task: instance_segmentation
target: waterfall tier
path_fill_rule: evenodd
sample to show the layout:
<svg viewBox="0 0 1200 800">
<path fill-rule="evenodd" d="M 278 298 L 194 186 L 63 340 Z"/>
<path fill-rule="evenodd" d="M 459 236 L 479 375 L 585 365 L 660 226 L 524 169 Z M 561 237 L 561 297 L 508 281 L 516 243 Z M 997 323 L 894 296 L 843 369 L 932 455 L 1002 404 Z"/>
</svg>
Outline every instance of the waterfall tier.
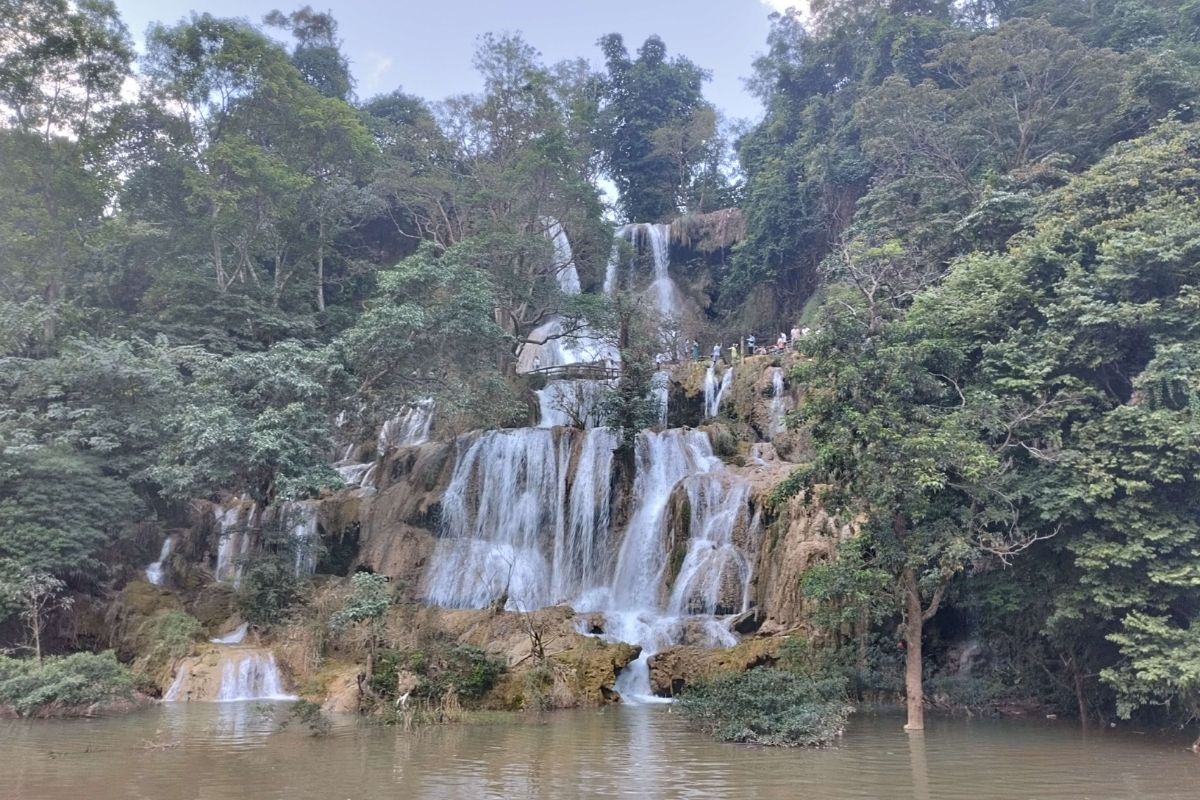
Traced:
<svg viewBox="0 0 1200 800">
<path fill-rule="evenodd" d="M 460 440 L 458 458 L 442 503 L 442 529 L 427 574 L 426 601 L 437 606 L 483 608 L 496 605 L 523 612 L 565 603 L 579 612 L 603 614 L 605 638 L 641 645 L 642 655 L 623 678 L 626 700 L 649 694 L 647 659 L 662 648 L 684 641 L 711 646 L 732 644 L 736 639 L 719 617 L 739 613 L 748 606 L 751 549 L 758 521 L 750 518 L 749 486 L 726 471 L 703 432 L 684 429 L 639 433 L 634 444 L 634 475 L 625 524 L 614 524 L 620 499 L 613 487 L 620 482 L 614 455 L 620 437 L 607 427 L 585 430 L 530 428 L 489 432 Z"/>
<path fill-rule="evenodd" d="M 203 655 L 183 659 L 177 667 L 175 678 L 163 697 L 164 701 L 209 702 L 228 702 L 297 699 L 285 691 L 282 677 L 273 653 L 266 649 L 235 646 L 217 648 Z"/>
</svg>

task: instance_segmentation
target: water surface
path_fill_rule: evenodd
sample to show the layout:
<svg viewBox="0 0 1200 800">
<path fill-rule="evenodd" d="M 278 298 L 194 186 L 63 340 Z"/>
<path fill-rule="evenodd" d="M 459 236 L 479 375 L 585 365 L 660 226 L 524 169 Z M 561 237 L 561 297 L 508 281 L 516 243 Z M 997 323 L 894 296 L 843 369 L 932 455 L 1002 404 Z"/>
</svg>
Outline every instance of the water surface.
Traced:
<svg viewBox="0 0 1200 800">
<path fill-rule="evenodd" d="M 343 719 L 324 737 L 313 737 L 296 722 L 280 730 L 287 705 L 237 704 L 168 704 L 123 717 L 96 720 L 0 722 L 0 798 L 16 800 L 228 800 L 247 798 L 293 800 L 474 800 L 478 798 L 729 798 L 830 800 L 846 798 L 1012 800 L 1195 800 L 1200 797 L 1200 758 L 1185 750 L 1182 742 L 1118 731 L 1084 736 L 1069 723 L 986 720 L 934 720 L 924 736 L 906 737 L 896 717 L 855 716 L 841 746 L 822 750 L 788 750 L 718 744 L 690 730 L 670 707 L 620 707 L 546 715 L 543 720 L 431 727 L 411 733 Z"/>
</svg>

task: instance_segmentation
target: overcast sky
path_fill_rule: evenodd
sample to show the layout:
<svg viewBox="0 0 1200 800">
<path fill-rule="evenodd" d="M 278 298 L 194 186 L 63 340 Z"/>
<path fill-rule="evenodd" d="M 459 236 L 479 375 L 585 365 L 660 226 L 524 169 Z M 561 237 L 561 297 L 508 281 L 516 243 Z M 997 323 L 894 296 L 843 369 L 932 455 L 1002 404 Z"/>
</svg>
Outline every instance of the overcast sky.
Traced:
<svg viewBox="0 0 1200 800">
<path fill-rule="evenodd" d="M 610 31 L 623 34 L 631 55 L 649 34 L 658 34 L 666 43 L 669 54 L 684 54 L 714 75 L 704 92 L 730 119 L 758 117 L 761 106 L 744 89 L 743 80 L 750 75 L 753 57 L 764 50 L 769 15 L 775 9 L 797 4 L 797 0 L 523 0 L 395 0 L 391 2 L 326 2 L 307 0 L 316 10 L 332 9 L 357 83 L 357 94 L 363 98 L 400 88 L 433 101 L 480 88 L 470 61 L 478 35 L 487 32 L 518 31 L 543 54 L 546 63 L 583 55 L 599 65 L 601 57 L 595 40 Z M 287 12 L 305 5 L 304 0 L 289 5 L 281 0 L 117 0 L 117 6 L 140 48 L 147 26 L 154 21 L 176 22 L 196 9 L 220 16 L 247 18 L 257 24 L 273 7 Z"/>
</svg>

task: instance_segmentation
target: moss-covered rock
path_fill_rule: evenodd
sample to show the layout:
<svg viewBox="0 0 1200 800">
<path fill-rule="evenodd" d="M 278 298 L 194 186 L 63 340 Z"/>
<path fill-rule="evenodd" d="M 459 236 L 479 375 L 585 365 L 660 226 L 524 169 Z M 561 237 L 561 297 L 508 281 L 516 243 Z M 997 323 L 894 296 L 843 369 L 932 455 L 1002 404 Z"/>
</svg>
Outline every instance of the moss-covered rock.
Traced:
<svg viewBox="0 0 1200 800">
<path fill-rule="evenodd" d="M 689 684 L 701 679 L 709 679 L 724 675 L 740 673 L 757 666 L 769 666 L 775 664 L 779 657 L 779 652 L 784 640 L 779 637 L 750 638 L 730 648 L 709 648 L 697 645 L 680 645 L 666 649 L 649 658 L 650 679 L 652 690 L 660 696 L 673 696 L 678 694 Z"/>
</svg>

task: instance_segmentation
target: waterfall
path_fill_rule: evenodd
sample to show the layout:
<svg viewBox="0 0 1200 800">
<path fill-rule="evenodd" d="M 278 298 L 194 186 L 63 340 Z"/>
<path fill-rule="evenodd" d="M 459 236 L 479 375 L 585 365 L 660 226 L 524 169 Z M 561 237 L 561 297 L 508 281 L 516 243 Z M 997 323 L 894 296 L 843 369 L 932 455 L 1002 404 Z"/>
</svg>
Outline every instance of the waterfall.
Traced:
<svg viewBox="0 0 1200 800">
<path fill-rule="evenodd" d="M 216 702 L 229 702 L 297 699 L 284 690 L 282 678 L 274 654 L 267 650 L 255 648 L 223 647 L 215 663 L 206 662 L 202 657 L 189 658 L 181 662 L 173 682 L 163 696 L 163 701 Z"/>
<path fill-rule="evenodd" d="M 576 295 L 581 292 L 581 286 L 569 239 L 561 223 L 552 218 L 546 218 L 542 220 L 546 227 L 546 234 L 552 241 L 554 253 L 554 264 L 558 285 L 563 294 Z"/>
<path fill-rule="evenodd" d="M 635 447 L 637 470 L 633 486 L 634 508 L 619 554 L 611 586 L 610 607 L 619 610 L 638 610 L 656 607 L 667 556 L 665 545 L 665 511 L 675 485 L 687 475 L 717 469 L 721 463 L 712 453 L 708 438 L 703 432 L 677 429 L 659 433 L 645 432 L 639 434 Z"/>
<path fill-rule="evenodd" d="M 244 640 L 248 632 L 248 623 L 243 622 L 232 631 L 224 636 L 216 637 L 210 639 L 210 643 L 225 645 L 232 645 L 241 644 Z"/>
<path fill-rule="evenodd" d="M 718 382 L 715 365 L 710 365 L 706 371 L 704 382 L 704 396 L 705 418 L 715 417 L 719 413 L 720 407 L 726 391 L 732 383 L 733 375 L 733 366 L 726 369 Z"/>
<path fill-rule="evenodd" d="M 631 223 L 620 227 L 615 234 L 617 242 L 609 258 L 604 285 L 604 293 L 611 294 L 622 283 L 619 241 L 623 240 L 630 243 L 635 250 L 634 265 L 642 253 L 648 254 L 653 276 L 649 288 L 657 310 L 664 318 L 679 319 L 683 312 L 683 302 L 678 287 L 669 274 L 669 260 L 670 224 Z"/>
<path fill-rule="evenodd" d="M 434 404 L 433 399 L 425 398 L 405 407 L 397 414 L 385 422 L 379 431 L 377 444 L 379 456 L 398 448 L 417 445 L 428 441 L 433 420 Z"/>
<path fill-rule="evenodd" d="M 525 610 L 550 605 L 550 564 L 546 556 L 558 526 L 562 524 L 563 502 L 567 473 L 563 450 L 570 440 L 564 435 L 555 444 L 555 432 L 545 428 L 487 431 L 465 446 L 461 439 L 456 467 L 442 502 L 442 534 L 434 551 L 428 585 L 428 600 L 435 605 L 458 607 L 484 607 L 504 599 L 513 607 Z"/>
<path fill-rule="evenodd" d="M 784 432 L 786 428 L 787 399 L 784 393 L 784 384 L 783 369 L 779 367 L 773 367 L 771 373 L 772 386 L 769 408 L 768 438 Z"/>
<path fill-rule="evenodd" d="M 148 565 L 145 571 L 146 578 L 152 585 L 162 585 L 165 577 L 165 563 L 173 548 L 175 536 L 167 536 L 164 540 L 159 555 L 158 560 Z"/>
<path fill-rule="evenodd" d="M 311 501 L 288 501 L 280 505 L 277 519 L 280 525 L 287 529 L 291 545 L 294 551 L 294 574 L 298 577 L 314 574 L 316 568 L 318 541 L 318 505 Z"/>
<path fill-rule="evenodd" d="M 269 699 L 291 700 L 295 698 L 284 691 L 279 671 L 273 653 L 245 653 L 236 658 L 230 658 L 224 661 L 217 701 L 222 702 Z"/>
<path fill-rule="evenodd" d="M 618 432 L 608 428 L 593 428 L 586 433 L 576 466 L 569 496 L 565 524 L 558 527 L 554 543 L 551 584 L 553 597 L 560 600 L 577 598 L 599 585 L 609 573 L 612 556 L 610 521 L 611 516 L 613 455 L 619 444 Z"/>
<path fill-rule="evenodd" d="M 673 616 L 696 615 L 735 614 L 747 610 L 751 563 L 735 543 L 735 533 L 740 529 L 745 530 L 749 524 L 748 513 L 749 487 L 745 482 L 724 480 L 720 474 L 709 473 L 687 477 L 683 482 L 689 498 L 690 518 L 688 551 L 679 570 L 668 606 L 668 614 Z"/>
<path fill-rule="evenodd" d="M 467 445 L 461 439 L 454 473 L 443 497 L 442 532 L 432 557 L 427 582 L 427 600 L 433 605 L 482 608 L 504 599 L 510 609 L 531 610 L 573 600 L 608 575 L 612 461 L 618 435 L 608 428 L 593 428 L 583 432 L 531 428 L 485 432 Z M 569 492 L 567 483 L 575 443 L 581 439 Z"/>
<path fill-rule="evenodd" d="M 576 426 L 591 428 L 599 426 L 602 421 L 601 415 L 604 392 L 609 385 L 607 381 L 583 380 L 556 380 L 547 382 L 544 388 L 535 392 L 539 403 L 539 427 L 546 428 L 561 426 L 565 427 Z"/>
<path fill-rule="evenodd" d="M 652 379 L 652 394 L 657 404 L 659 411 L 659 425 L 666 425 L 668 417 L 669 385 L 669 373 L 663 370 L 659 370 L 654 375 Z"/>
<path fill-rule="evenodd" d="M 214 505 L 213 510 L 219 538 L 215 575 L 217 581 L 231 581 L 235 586 L 239 585 L 243 569 L 242 558 L 250 551 L 250 535 L 246 528 L 245 514 L 252 513 L 252 506 L 248 509 L 244 498 L 233 502 L 230 506 Z"/>
<path fill-rule="evenodd" d="M 526 611 L 566 602 L 582 613 L 603 613 L 605 638 L 640 645 L 642 655 L 622 672 L 617 688 L 628 702 L 650 699 L 649 658 L 672 644 L 731 645 L 736 639 L 717 615 L 733 614 L 747 607 L 751 567 L 741 546 L 750 541 L 757 527 L 748 518 L 749 486 L 725 470 L 704 433 L 685 429 L 641 432 L 634 442 L 634 475 L 629 519 L 623 529 L 613 529 L 614 451 L 619 443 L 618 431 L 597 427 L 586 430 L 533 428 L 492 431 L 460 439 L 453 475 L 442 500 L 442 530 L 427 573 L 426 600 L 435 606 L 484 608 L 502 602 L 509 609 Z M 688 541 L 674 541 L 679 529 L 667 511 L 680 491 L 686 495 Z M 669 574 L 672 548 L 683 548 L 677 575 Z"/>
</svg>

